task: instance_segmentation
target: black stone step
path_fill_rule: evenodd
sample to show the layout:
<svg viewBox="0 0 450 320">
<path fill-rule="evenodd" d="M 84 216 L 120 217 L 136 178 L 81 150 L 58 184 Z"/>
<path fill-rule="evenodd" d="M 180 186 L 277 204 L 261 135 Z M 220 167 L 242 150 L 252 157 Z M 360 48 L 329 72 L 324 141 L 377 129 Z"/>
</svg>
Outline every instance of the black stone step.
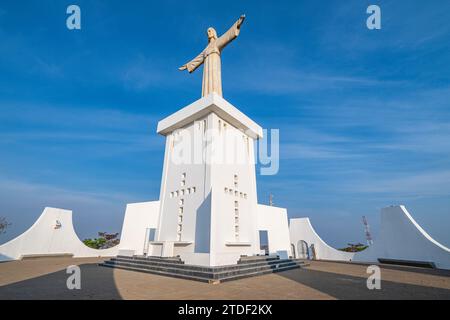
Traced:
<svg viewBox="0 0 450 320">
<path fill-rule="evenodd" d="M 117 258 L 113 258 L 109 261 L 120 263 L 120 262 L 159 267 L 175 268 L 180 267 L 184 270 L 205 272 L 214 273 L 225 271 L 237 270 L 246 267 L 252 267 L 254 268 L 273 264 L 277 264 L 287 262 L 291 262 L 294 260 L 288 259 L 278 259 L 265 261 L 265 260 L 250 261 L 246 263 L 231 265 L 214 267 L 210 267 L 193 265 L 188 265 L 177 263 L 167 263 L 163 261 L 158 261 L 147 259 L 134 259 L 131 257 L 119 257 Z"/>
<path fill-rule="evenodd" d="M 134 271 L 165 276 L 183 279 L 205 282 L 209 283 L 210 279 L 198 277 L 191 276 L 180 274 L 168 272 L 163 272 L 155 270 L 149 269 L 145 269 L 137 267 L 131 267 L 118 265 L 100 264 L 101 266 L 113 268 L 117 269 L 121 269 L 130 271 Z"/>
<path fill-rule="evenodd" d="M 138 261 L 150 261 L 161 262 L 179 264 L 184 264 L 184 260 L 183 262 L 179 257 L 167 257 L 147 256 L 126 256 L 118 255 L 118 256 L 114 258 L 119 259 L 130 259 Z"/>
<path fill-rule="evenodd" d="M 216 283 L 277 272 L 299 268 L 305 265 L 304 261 L 297 259 L 280 259 L 279 256 L 257 256 L 241 257 L 237 264 L 232 265 L 212 267 L 193 265 L 187 265 L 178 257 L 162 258 L 164 257 L 128 256 L 118 256 L 99 264 L 102 266 L 149 273 L 173 277 L 212 283 Z"/>
<path fill-rule="evenodd" d="M 108 266 L 116 266 L 154 270 L 162 272 L 167 272 L 181 274 L 185 275 L 219 280 L 221 279 L 251 272 L 262 272 L 268 270 L 274 270 L 278 268 L 300 266 L 299 263 L 288 260 L 283 261 L 279 261 L 275 263 L 253 266 L 244 265 L 237 268 L 234 266 L 227 268 L 223 268 L 219 271 L 204 270 L 196 270 L 191 268 L 187 265 L 182 266 L 173 266 L 140 264 L 131 262 L 119 261 L 106 261 L 104 264 Z"/>
<path fill-rule="evenodd" d="M 135 271 L 172 277 L 210 283 L 216 283 L 240 279 L 244 278 L 285 271 L 293 269 L 300 268 L 300 264 L 296 263 L 283 266 L 279 266 L 273 269 L 271 268 L 264 270 L 256 270 L 249 268 L 245 272 L 237 274 L 231 275 L 224 275 L 221 277 L 209 277 L 196 275 L 186 274 L 175 272 L 166 269 L 164 270 L 159 270 L 143 268 L 138 266 L 129 266 L 109 264 L 102 264 L 103 266 L 133 271 Z"/>
<path fill-rule="evenodd" d="M 109 261 L 104 262 L 108 264 L 129 265 L 150 268 L 156 268 L 177 269 L 190 272 L 213 273 L 229 272 L 241 270 L 246 269 L 254 269 L 268 267 L 275 267 L 278 265 L 298 263 L 290 260 L 280 260 L 275 262 L 269 263 L 261 263 L 249 265 L 239 265 L 216 267 L 206 267 L 186 265 L 165 264 L 161 263 L 141 263 L 129 260 L 128 261 L 122 260 L 109 260 Z"/>
<path fill-rule="evenodd" d="M 224 278 L 220 279 L 220 282 L 224 282 L 228 281 L 237 280 L 241 279 L 255 276 L 259 276 L 268 274 L 281 272 L 290 270 L 295 269 L 301 268 L 301 266 L 297 264 L 298 265 L 292 266 L 281 267 L 279 268 L 265 271 L 248 273 L 231 277 Z"/>
<path fill-rule="evenodd" d="M 425 268 L 436 269 L 436 267 L 434 263 L 429 261 L 420 261 L 406 260 L 382 258 L 378 258 L 379 263 L 384 264 L 389 264 L 407 266 L 418 267 Z"/>
<path fill-rule="evenodd" d="M 154 259 L 164 261 L 174 261 L 184 263 L 179 256 L 174 257 L 170 257 L 152 256 L 136 255 L 132 257 L 134 257 L 138 259 Z"/>
<path fill-rule="evenodd" d="M 309 262 L 304 260 L 305 259 L 294 258 L 296 259 L 291 259 L 291 260 L 296 262 L 302 266 L 303 267 L 310 266 L 310 263 Z"/>
<path fill-rule="evenodd" d="M 279 256 L 271 255 L 273 256 L 242 256 L 238 262 L 236 263 L 240 264 L 251 263 L 257 261 L 272 261 L 280 259 Z"/>
<path fill-rule="evenodd" d="M 159 262 L 174 263 L 185 264 L 179 257 L 168 257 L 146 256 L 122 256 L 120 255 L 116 257 L 119 259 L 130 259 L 142 261 L 152 261 Z M 267 261 L 271 261 L 280 260 L 279 256 L 271 255 L 273 256 L 243 256 L 236 262 L 239 264 L 244 264 L 258 262 Z"/>
</svg>

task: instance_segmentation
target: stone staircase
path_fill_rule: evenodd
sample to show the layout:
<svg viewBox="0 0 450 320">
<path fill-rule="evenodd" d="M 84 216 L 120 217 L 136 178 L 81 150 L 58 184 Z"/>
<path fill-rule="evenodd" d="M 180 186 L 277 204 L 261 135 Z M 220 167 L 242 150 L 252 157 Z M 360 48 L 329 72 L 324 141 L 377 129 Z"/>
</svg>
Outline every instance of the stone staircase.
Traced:
<svg viewBox="0 0 450 320">
<path fill-rule="evenodd" d="M 210 267 L 191 265 L 187 265 L 178 257 L 165 258 L 159 257 L 155 257 L 135 256 L 131 257 L 120 255 L 100 264 L 101 266 L 136 271 L 185 279 L 210 283 L 217 283 L 277 272 L 299 268 L 306 265 L 303 260 L 293 259 L 281 259 L 277 256 L 261 256 L 241 257 L 237 264 L 217 267 Z"/>
</svg>

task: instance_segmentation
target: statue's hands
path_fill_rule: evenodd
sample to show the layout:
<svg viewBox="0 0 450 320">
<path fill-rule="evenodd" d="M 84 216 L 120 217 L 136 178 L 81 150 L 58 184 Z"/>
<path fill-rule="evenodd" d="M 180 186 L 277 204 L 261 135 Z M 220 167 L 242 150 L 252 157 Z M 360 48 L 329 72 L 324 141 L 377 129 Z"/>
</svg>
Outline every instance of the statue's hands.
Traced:
<svg viewBox="0 0 450 320">
<path fill-rule="evenodd" d="M 187 65 L 186 64 L 182 66 L 178 69 L 181 71 L 183 71 L 187 69 Z"/>
<path fill-rule="evenodd" d="M 240 28 L 240 27 L 244 21 L 246 17 L 244 13 L 243 15 L 241 15 L 237 23 L 237 27 Z"/>
</svg>

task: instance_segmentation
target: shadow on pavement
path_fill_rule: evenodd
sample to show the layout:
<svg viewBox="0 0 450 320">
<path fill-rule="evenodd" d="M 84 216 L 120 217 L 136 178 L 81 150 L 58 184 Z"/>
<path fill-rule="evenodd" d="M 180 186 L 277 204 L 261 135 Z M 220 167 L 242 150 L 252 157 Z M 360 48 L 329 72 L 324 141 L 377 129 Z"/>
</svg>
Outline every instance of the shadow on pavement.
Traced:
<svg viewBox="0 0 450 320">
<path fill-rule="evenodd" d="M 7 285 L 0 287 L 0 299 L 7 300 L 39 300 L 43 299 L 56 300 L 72 300 L 95 299 L 115 300 L 122 299 L 116 286 L 113 273 L 114 269 L 110 268 L 100 267 L 97 263 L 79 265 L 81 272 L 81 290 L 68 290 L 66 283 L 71 274 L 67 274 L 65 269 L 60 271 Z"/>
<path fill-rule="evenodd" d="M 339 299 L 350 300 L 365 300 L 372 299 L 379 300 L 386 299 L 390 300 L 417 299 L 446 300 L 450 299 L 450 290 L 439 288 L 407 284 L 381 280 L 381 290 L 368 290 L 366 282 L 368 278 L 357 277 L 308 269 L 297 269 L 276 274 L 279 276 L 284 277 Z"/>
<path fill-rule="evenodd" d="M 367 267 L 371 265 L 378 265 L 380 268 L 393 270 L 411 272 L 421 274 L 426 274 L 433 275 L 450 277 L 450 270 L 442 269 L 437 269 L 418 267 L 403 265 L 388 264 L 384 264 L 376 263 L 372 264 L 360 262 L 334 261 L 318 260 L 322 263 L 338 264 L 347 265 L 354 265 Z M 304 260 L 305 262 L 309 262 L 309 260 Z"/>
</svg>

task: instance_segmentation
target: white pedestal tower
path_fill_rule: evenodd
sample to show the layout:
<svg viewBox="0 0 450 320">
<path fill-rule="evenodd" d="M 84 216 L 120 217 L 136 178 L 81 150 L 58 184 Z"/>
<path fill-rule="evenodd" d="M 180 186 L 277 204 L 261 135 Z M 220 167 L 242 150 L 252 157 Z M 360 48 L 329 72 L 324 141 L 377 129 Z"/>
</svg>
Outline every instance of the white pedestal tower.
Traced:
<svg viewBox="0 0 450 320">
<path fill-rule="evenodd" d="M 151 243 L 149 254 L 164 257 L 179 256 L 188 264 L 211 266 L 235 264 L 242 255 L 252 256 L 260 253 L 257 220 L 257 199 L 255 169 L 254 140 L 262 137 L 262 128 L 216 93 L 212 93 L 158 122 L 157 132 L 166 137 L 165 155 L 161 187 L 159 222 L 155 241 Z"/>
</svg>

